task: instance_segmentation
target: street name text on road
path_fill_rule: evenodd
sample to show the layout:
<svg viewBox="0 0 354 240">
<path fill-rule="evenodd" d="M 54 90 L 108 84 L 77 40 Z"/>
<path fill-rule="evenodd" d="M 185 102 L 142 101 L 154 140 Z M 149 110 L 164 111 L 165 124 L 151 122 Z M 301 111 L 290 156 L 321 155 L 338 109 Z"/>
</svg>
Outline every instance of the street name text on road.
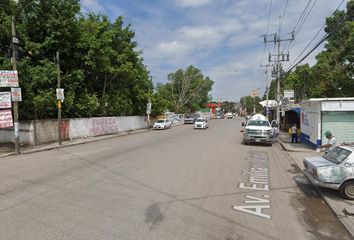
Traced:
<svg viewBox="0 0 354 240">
<path fill-rule="evenodd" d="M 254 190 L 256 195 L 257 191 L 269 191 L 269 178 L 268 159 L 266 153 L 257 152 L 259 153 L 253 153 L 251 157 L 246 159 L 249 161 L 249 169 L 243 171 L 243 175 L 248 177 L 247 182 L 242 182 L 238 185 L 240 189 L 245 189 Z M 233 209 L 250 214 L 269 219 L 272 217 L 262 211 L 265 209 L 270 209 L 270 195 L 264 195 L 260 197 L 246 195 L 245 205 L 239 206 L 233 206 Z"/>
</svg>

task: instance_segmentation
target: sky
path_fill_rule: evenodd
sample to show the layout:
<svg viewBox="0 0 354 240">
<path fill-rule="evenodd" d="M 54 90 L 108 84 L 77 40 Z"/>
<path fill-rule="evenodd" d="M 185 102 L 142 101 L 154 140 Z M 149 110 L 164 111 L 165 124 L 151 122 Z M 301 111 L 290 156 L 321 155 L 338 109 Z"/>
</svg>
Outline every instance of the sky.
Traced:
<svg viewBox="0 0 354 240">
<path fill-rule="evenodd" d="M 280 39 L 291 39 L 291 32 L 295 30 L 295 37 L 293 41 L 281 41 L 281 49 L 285 53 L 289 52 L 290 60 L 283 62 L 283 69 L 287 70 L 293 64 L 313 38 L 313 41 L 301 56 L 305 54 L 315 46 L 325 34 L 322 28 L 327 17 L 331 16 L 335 9 L 345 10 L 346 1 L 340 0 L 81 0 L 82 11 L 100 13 L 108 16 L 112 22 L 119 16 L 123 16 L 125 25 L 131 24 L 131 29 L 136 35 L 134 40 L 138 43 L 138 50 L 142 50 L 142 56 L 154 83 L 167 83 L 167 75 L 180 69 L 185 69 L 191 65 L 201 70 L 204 76 L 209 76 L 214 82 L 211 93 L 213 100 L 230 101 L 239 101 L 241 97 L 249 95 L 252 90 L 258 90 L 261 98 L 263 96 L 267 85 L 265 70 L 261 65 L 271 64 L 268 60 L 268 53 L 275 54 L 276 49 L 271 35 L 280 32 Z M 315 55 L 323 49 L 323 44 L 301 63 L 316 64 Z M 268 43 L 264 44 L 264 34 L 268 34 L 266 39 Z M 268 75 L 268 85 L 272 78 Z"/>
</svg>

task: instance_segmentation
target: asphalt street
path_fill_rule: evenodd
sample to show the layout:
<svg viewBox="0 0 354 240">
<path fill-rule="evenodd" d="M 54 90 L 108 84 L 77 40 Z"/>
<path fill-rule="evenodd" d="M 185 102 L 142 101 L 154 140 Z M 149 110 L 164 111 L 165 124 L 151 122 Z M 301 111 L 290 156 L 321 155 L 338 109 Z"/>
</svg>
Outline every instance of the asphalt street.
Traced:
<svg viewBox="0 0 354 240">
<path fill-rule="evenodd" d="M 0 239 L 8 240 L 19 239 L 128 239 L 136 240 L 207 239 L 351 239 L 348 233 L 323 200 L 305 179 L 298 167 L 277 142 L 272 147 L 260 145 L 243 145 L 240 131 L 242 118 L 234 119 L 211 120 L 209 130 L 194 130 L 191 125 L 183 125 L 166 130 L 149 131 L 138 134 L 104 140 L 85 144 L 16 156 L 11 156 L 1 159 L 0 180 Z"/>
</svg>

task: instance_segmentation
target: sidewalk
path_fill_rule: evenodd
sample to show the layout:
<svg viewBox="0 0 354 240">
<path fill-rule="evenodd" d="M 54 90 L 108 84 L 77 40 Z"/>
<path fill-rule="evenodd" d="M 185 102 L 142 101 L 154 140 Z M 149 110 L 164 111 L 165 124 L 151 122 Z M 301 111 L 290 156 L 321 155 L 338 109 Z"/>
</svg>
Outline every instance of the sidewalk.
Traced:
<svg viewBox="0 0 354 240">
<path fill-rule="evenodd" d="M 45 144 L 37 146 L 21 146 L 20 149 L 20 154 L 26 154 L 43 151 L 71 146 L 80 144 L 84 144 L 88 143 L 95 142 L 107 139 L 134 134 L 137 134 L 143 132 L 149 131 L 151 129 L 140 129 L 142 130 L 137 130 L 125 132 L 120 133 L 93 137 L 80 138 L 62 142 L 62 145 L 60 145 L 56 142 Z M 13 143 L 0 143 L 0 158 L 15 155 L 15 148 Z"/>
<path fill-rule="evenodd" d="M 317 191 L 324 199 L 328 205 L 350 233 L 354 238 L 354 201 L 346 200 L 340 196 L 339 191 L 317 187 L 315 187 Z M 318 153 L 313 149 L 307 145 L 300 143 L 291 143 L 291 139 L 287 132 L 280 132 L 278 139 L 279 142 L 298 166 L 300 170 L 304 170 L 303 161 L 304 157 L 313 156 L 324 154 L 322 153 Z"/>
</svg>

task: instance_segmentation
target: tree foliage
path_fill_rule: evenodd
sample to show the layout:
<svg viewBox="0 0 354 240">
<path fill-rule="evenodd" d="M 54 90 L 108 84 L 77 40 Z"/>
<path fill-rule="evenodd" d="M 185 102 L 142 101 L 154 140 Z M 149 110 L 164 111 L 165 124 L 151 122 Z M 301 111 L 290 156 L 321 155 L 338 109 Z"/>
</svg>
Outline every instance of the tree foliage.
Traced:
<svg viewBox="0 0 354 240">
<path fill-rule="evenodd" d="M 354 88 L 354 7 L 354 1 L 352 0 L 347 3 L 347 9 L 342 11 L 337 11 L 330 17 L 326 18 L 326 24 L 325 31 L 328 35 L 324 50 L 316 56 L 317 63 L 310 68 L 308 64 L 297 66 L 295 70 L 286 76 L 282 83 L 282 89 L 294 89 L 295 93 L 295 99 L 298 101 L 308 98 L 325 97 L 352 97 Z"/>
<path fill-rule="evenodd" d="M 157 94 L 167 101 L 166 106 L 171 108 L 169 110 L 179 113 L 188 112 L 193 112 L 205 106 L 209 99 L 208 94 L 212 90 L 213 81 L 208 77 L 204 77 L 201 71 L 193 66 L 190 66 L 185 69 L 180 69 L 168 75 L 168 83 L 159 85 L 157 89 Z"/>
<path fill-rule="evenodd" d="M 57 75 L 55 53 L 60 51 L 61 87 L 65 89 L 65 100 L 63 106 L 63 117 L 80 117 L 124 115 L 141 115 L 145 113 L 148 94 L 152 87 L 148 72 L 141 57 L 141 52 L 136 51 L 137 44 L 134 40 L 135 34 L 131 29 L 131 25 L 125 25 L 122 17 L 117 17 L 113 23 L 105 15 L 90 13 L 84 16 L 80 11 L 80 0 L 53 0 L 49 1 L 27 0 L 19 0 L 17 4 L 12 0 L 5 0 L 0 2 L 0 69 L 12 69 L 10 60 L 11 52 L 11 16 L 15 15 L 17 34 L 20 41 L 18 48 L 18 67 L 20 82 L 23 94 L 23 101 L 20 105 L 20 119 L 52 118 L 56 116 L 56 101 L 55 90 L 57 86 Z"/>
<path fill-rule="evenodd" d="M 281 92 L 286 89 L 294 89 L 295 97 L 295 101 L 299 102 L 304 99 L 312 98 L 339 97 L 353 97 L 354 87 L 354 0 L 349 0 L 347 4 L 346 10 L 337 11 L 331 16 L 326 19 L 326 24 L 325 31 L 328 35 L 324 50 L 319 53 L 316 57 L 316 64 L 311 67 L 307 64 L 297 66 L 294 70 L 286 75 L 280 82 Z M 270 99 L 276 99 L 276 80 L 272 80 L 268 94 Z"/>
<path fill-rule="evenodd" d="M 245 96 L 240 99 L 240 103 L 243 108 L 246 109 L 247 114 L 253 113 L 254 107 L 256 113 L 262 112 L 263 108 L 259 103 L 261 100 L 258 96 L 254 97 L 250 96 Z"/>
</svg>

